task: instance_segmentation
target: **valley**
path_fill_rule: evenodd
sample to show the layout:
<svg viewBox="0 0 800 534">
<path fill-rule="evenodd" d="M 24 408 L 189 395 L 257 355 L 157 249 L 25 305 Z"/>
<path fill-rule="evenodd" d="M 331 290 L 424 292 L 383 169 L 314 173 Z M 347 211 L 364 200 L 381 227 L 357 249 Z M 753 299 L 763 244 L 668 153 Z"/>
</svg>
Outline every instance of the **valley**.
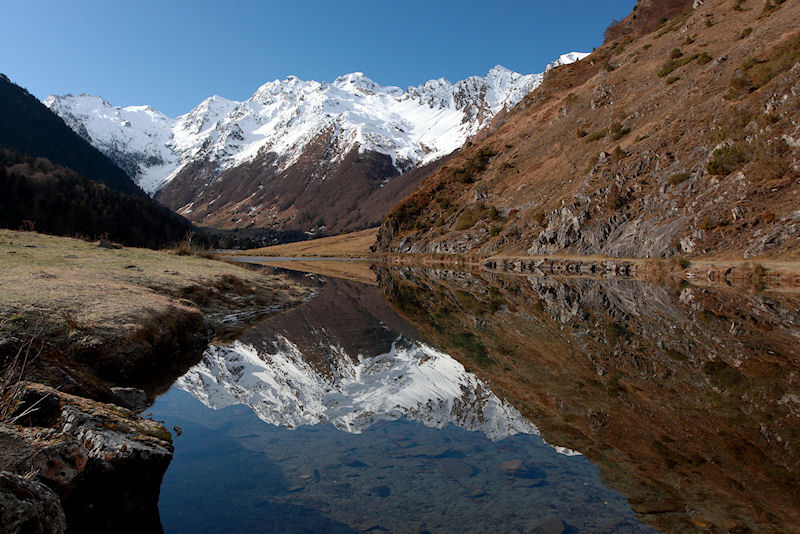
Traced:
<svg viewBox="0 0 800 534">
<path fill-rule="evenodd" d="M 11 534 L 267 532 L 497 532 L 788 533 L 800 530 L 800 352 L 800 3 L 793 0 L 631 0 L 613 21 L 611 3 L 580 2 L 552 9 L 520 4 L 474 10 L 462 5 L 320 6 L 284 19 L 279 13 L 297 6 L 208 6 L 205 12 L 176 0 L 171 17 L 154 18 L 136 32 L 134 56 L 120 40 L 103 60 L 73 35 L 65 43 L 82 49 L 81 70 L 102 67 L 102 80 L 161 89 L 152 105 L 120 98 L 73 66 L 89 94 L 52 83 L 35 93 L 0 74 L 0 532 Z M 582 39 L 592 14 L 609 18 L 601 40 Z M 504 68 L 507 58 L 544 57 L 536 70 Z M 442 57 L 459 64 L 455 83 L 435 71 Z M 160 67 L 182 74 L 187 84 L 149 77 Z M 415 80 L 404 89 L 366 76 L 370 66 L 378 79 Z M 111 19 L 122 29 L 139 15 L 127 12 Z M 512 48 L 505 39 L 516 32 L 525 38 Z"/>
</svg>

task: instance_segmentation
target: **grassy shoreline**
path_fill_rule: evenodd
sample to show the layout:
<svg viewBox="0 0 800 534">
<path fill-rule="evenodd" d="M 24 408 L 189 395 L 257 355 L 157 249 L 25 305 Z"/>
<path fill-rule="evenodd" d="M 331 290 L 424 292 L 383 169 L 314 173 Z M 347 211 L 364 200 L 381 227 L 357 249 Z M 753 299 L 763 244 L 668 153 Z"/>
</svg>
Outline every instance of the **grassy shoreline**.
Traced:
<svg viewBox="0 0 800 534">
<path fill-rule="evenodd" d="M 12 351 L 21 339 L 35 338 L 44 351 L 42 357 L 29 366 L 27 378 L 52 384 L 67 381 L 67 391 L 103 400 L 102 392 L 109 384 L 136 385 L 169 364 L 175 353 L 196 351 L 208 342 L 209 335 L 233 335 L 232 329 L 298 303 L 309 297 L 309 290 L 282 277 L 219 261 L 136 248 L 107 249 L 82 240 L 18 231 L 0 230 L 0 339 L 10 346 L 0 352 L 0 358 Z"/>
</svg>

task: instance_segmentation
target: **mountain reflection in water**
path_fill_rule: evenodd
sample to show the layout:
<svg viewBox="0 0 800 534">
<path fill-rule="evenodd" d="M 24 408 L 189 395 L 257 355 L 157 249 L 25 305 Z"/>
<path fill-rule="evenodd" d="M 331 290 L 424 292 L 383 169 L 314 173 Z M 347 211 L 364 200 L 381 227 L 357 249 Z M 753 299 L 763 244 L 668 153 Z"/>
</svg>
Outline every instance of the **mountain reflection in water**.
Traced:
<svg viewBox="0 0 800 534">
<path fill-rule="evenodd" d="M 641 520 L 665 532 L 800 532 L 800 388 L 798 384 L 800 356 L 800 298 L 796 295 L 736 292 L 732 289 L 683 285 L 667 288 L 641 282 L 466 273 L 405 268 L 379 270 L 379 283 L 388 301 L 438 348 L 457 358 L 537 425 L 546 441 L 578 450 L 599 466 L 605 481 L 624 494 Z"/>
<path fill-rule="evenodd" d="M 405 268 L 377 268 L 378 287 L 308 275 L 320 295 L 302 306 L 250 329 L 234 343 L 213 347 L 153 409 L 158 417 L 185 427 L 162 489 L 161 512 L 167 532 L 212 530 L 226 517 L 233 529 L 296 532 L 471 531 L 640 532 L 652 527 L 664 532 L 800 532 L 800 388 L 797 383 L 800 358 L 800 296 L 681 284 L 664 288 L 639 281 L 524 276 Z M 245 515 L 230 511 L 233 502 L 250 507 Z"/>
<path fill-rule="evenodd" d="M 311 275 L 307 279 L 318 286 L 319 296 L 294 310 L 272 318 L 246 331 L 236 342 L 208 347 L 202 361 L 185 375 L 153 407 L 154 416 L 184 430 L 175 440 L 175 456 L 163 482 L 160 506 L 166 532 L 370 532 L 535 531 L 609 531 L 646 532 L 621 494 L 604 486 L 594 465 L 565 447 L 552 447 L 541 441 L 535 425 L 455 359 L 431 345 L 417 329 L 391 309 L 378 287 Z"/>
</svg>

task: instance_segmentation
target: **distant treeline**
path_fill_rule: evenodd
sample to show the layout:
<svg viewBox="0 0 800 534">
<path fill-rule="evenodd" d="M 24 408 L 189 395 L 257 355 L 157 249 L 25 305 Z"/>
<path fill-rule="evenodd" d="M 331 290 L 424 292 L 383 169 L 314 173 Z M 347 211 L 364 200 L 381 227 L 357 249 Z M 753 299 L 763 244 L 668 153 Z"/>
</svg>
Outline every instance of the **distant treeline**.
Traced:
<svg viewBox="0 0 800 534">
<path fill-rule="evenodd" d="M 53 163 L 46 158 L 23 155 L 12 149 L 0 148 L 0 227 L 16 229 L 21 228 L 57 235 L 86 237 L 92 239 L 103 237 L 126 245 L 158 248 L 182 240 L 192 228 L 189 222 L 147 198 L 118 192 L 103 184 L 92 181 L 72 170 Z"/>
</svg>

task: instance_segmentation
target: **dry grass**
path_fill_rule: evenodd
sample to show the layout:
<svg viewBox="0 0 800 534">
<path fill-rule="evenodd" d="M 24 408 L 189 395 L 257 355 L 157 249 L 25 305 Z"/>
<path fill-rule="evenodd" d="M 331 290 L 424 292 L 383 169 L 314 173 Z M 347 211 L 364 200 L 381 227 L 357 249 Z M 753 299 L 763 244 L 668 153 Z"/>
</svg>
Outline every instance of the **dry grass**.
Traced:
<svg viewBox="0 0 800 534">
<path fill-rule="evenodd" d="M 276 297 L 285 296 L 294 291 L 289 282 L 277 276 L 266 277 L 262 274 L 222 262 L 137 248 L 105 249 L 84 241 L 21 231 L 0 230 L 0 317 L 3 321 L 3 332 L 29 332 L 41 317 L 42 335 L 46 338 L 57 336 L 77 337 L 89 333 L 93 335 L 123 331 L 145 324 L 154 317 L 169 315 L 170 310 L 196 311 L 197 301 L 191 297 L 193 290 L 222 284 L 227 280 L 236 280 L 245 289 L 254 293 L 258 290 L 274 292 Z"/>
<path fill-rule="evenodd" d="M 359 261 L 310 261 L 295 260 L 291 261 L 269 261 L 263 262 L 263 265 L 296 271 L 316 274 L 354 281 L 370 285 L 377 285 L 376 275 L 370 268 L 370 263 Z"/>
<path fill-rule="evenodd" d="M 377 227 L 346 234 L 335 236 L 254 249 L 241 252 L 241 255 L 257 256 L 306 257 L 346 257 L 350 258 L 365 257 L 370 254 L 370 248 L 375 242 Z"/>
</svg>

